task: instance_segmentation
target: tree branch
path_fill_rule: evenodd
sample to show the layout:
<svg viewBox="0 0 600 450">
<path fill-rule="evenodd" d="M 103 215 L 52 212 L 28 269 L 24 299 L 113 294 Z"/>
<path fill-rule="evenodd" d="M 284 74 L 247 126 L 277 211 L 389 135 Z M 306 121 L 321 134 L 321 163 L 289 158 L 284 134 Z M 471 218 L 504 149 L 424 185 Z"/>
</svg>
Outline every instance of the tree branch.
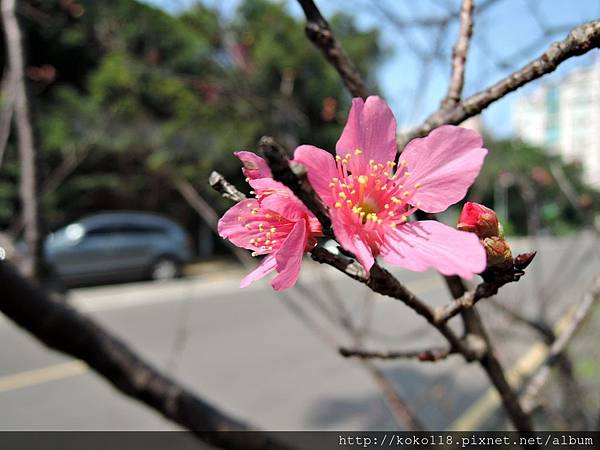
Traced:
<svg viewBox="0 0 600 450">
<path fill-rule="evenodd" d="M 467 332 L 466 339 L 473 334 L 484 342 L 485 350 L 483 356 L 479 359 L 479 363 L 486 373 L 501 399 L 505 409 L 512 423 L 519 432 L 528 432 L 533 430 L 531 418 L 529 414 L 524 411 L 519 402 L 516 392 L 508 382 L 505 372 L 495 353 L 494 347 L 481 318 L 474 307 L 462 310 L 463 318 Z M 444 276 L 445 280 L 454 299 L 459 299 L 463 296 L 468 294 L 466 286 L 461 278 L 454 276 Z"/>
<path fill-rule="evenodd" d="M 305 30 L 308 39 L 318 48 L 319 48 L 325 57 L 336 69 L 348 91 L 355 97 L 359 97 L 366 98 L 368 94 L 367 88 L 360 74 L 339 43 L 325 18 L 322 15 L 313 0 L 298 0 L 299 3 L 303 10 L 307 20 Z"/>
<path fill-rule="evenodd" d="M 451 78 L 446 98 L 442 101 L 441 108 L 445 110 L 450 108 L 460 101 L 464 84 L 464 80 L 466 61 L 473 28 L 473 17 L 474 5 L 473 0 L 463 0 L 460 15 L 460 24 L 459 35 L 453 50 Z"/>
<path fill-rule="evenodd" d="M 481 283 L 472 292 L 464 292 L 460 297 L 456 298 L 451 302 L 442 306 L 437 307 L 434 312 L 436 323 L 445 323 L 451 318 L 466 310 L 471 309 L 479 300 L 496 295 L 499 289 L 506 284 L 518 281 L 524 273 L 522 270 L 515 268 L 510 268 L 505 271 L 498 272 L 494 272 L 488 275 L 482 274 L 488 279 Z M 536 253 L 533 253 L 529 258 L 528 264 L 532 260 Z M 455 290 L 454 293 L 459 292 Z"/>
<path fill-rule="evenodd" d="M 271 169 L 274 179 L 286 185 L 316 216 L 322 226 L 324 235 L 329 236 L 333 236 L 331 229 L 331 222 L 326 208 L 308 181 L 305 168 L 299 164 L 290 165 L 289 153 L 271 137 L 263 136 L 259 142 L 259 146 Z"/>
<path fill-rule="evenodd" d="M 479 92 L 460 102 L 450 109 L 439 109 L 427 118 L 424 123 L 399 137 L 399 146 L 403 147 L 407 142 L 416 137 L 424 136 L 436 127 L 446 124 L 459 124 L 465 120 L 480 113 L 484 109 L 492 103 L 532 81 L 554 71 L 562 62 L 572 57 L 581 55 L 592 49 L 600 46 L 600 20 L 594 20 L 573 28 L 565 39 L 554 43 L 539 57 L 512 74 L 484 90 Z"/>
<path fill-rule="evenodd" d="M 563 421 L 567 423 L 573 429 L 584 429 L 590 426 L 584 405 L 585 393 L 577 380 L 572 361 L 565 349 L 564 350 L 557 357 L 556 365 L 559 371 L 561 378 L 561 384 L 563 391 L 563 401 L 561 407 L 563 411 Z M 536 332 L 550 348 L 557 338 L 553 328 L 542 319 L 533 319 L 521 314 L 506 306 L 500 302 L 492 300 L 490 304 L 496 309 L 509 317 L 513 322 L 520 323 Z M 534 408 L 527 408 L 527 411 L 532 412 Z"/>
<path fill-rule="evenodd" d="M 459 352 L 469 361 L 479 358 L 480 349 L 474 348 L 458 338 L 454 332 L 445 324 L 436 323 L 434 311 L 429 305 L 411 292 L 386 270 L 375 263 L 368 276 L 363 267 L 350 258 L 342 255 L 335 255 L 322 247 L 318 246 L 311 251 L 311 258 L 317 262 L 327 264 L 339 270 L 348 276 L 366 285 L 374 292 L 399 300 L 423 317 L 445 337 L 453 350 Z"/>
<path fill-rule="evenodd" d="M 284 449 L 261 432 L 241 436 L 227 431 L 255 431 L 252 427 L 229 416 L 204 400 L 196 396 L 148 364 L 123 343 L 91 319 L 85 317 L 62 302 L 53 301 L 43 292 L 22 277 L 7 262 L 0 262 L 0 283 L 2 294 L 0 301 L 0 311 L 48 347 L 82 360 L 97 373 L 126 395 L 141 402 L 163 414 L 167 418 L 191 431 L 201 439 L 222 448 L 235 449 Z"/>
<path fill-rule="evenodd" d="M 570 321 L 561 335 L 555 339 L 545 360 L 531 378 L 526 387 L 522 396 L 523 407 L 527 412 L 531 412 L 537 404 L 536 399 L 549 377 L 551 368 L 560 360 L 560 356 L 565 350 L 568 345 L 587 317 L 594 303 L 600 299 L 600 277 L 597 277 L 594 282 L 592 288 L 587 292 L 584 295 L 577 306 Z"/>
<path fill-rule="evenodd" d="M 338 352 L 345 357 L 354 357 L 362 359 L 382 359 L 386 360 L 397 359 L 416 359 L 420 361 L 434 362 L 445 359 L 454 352 L 448 348 L 434 348 L 422 350 L 410 351 L 370 351 L 352 348 L 340 347 Z"/>
</svg>

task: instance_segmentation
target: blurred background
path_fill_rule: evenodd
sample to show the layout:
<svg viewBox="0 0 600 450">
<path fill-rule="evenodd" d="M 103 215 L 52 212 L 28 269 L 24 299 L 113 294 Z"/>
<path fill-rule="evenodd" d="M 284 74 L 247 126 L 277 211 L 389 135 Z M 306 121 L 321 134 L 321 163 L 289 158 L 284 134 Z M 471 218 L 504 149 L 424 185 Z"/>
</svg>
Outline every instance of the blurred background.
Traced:
<svg viewBox="0 0 600 450">
<path fill-rule="evenodd" d="M 276 296 L 264 281 L 240 292 L 238 281 L 255 262 L 243 252 L 233 251 L 214 232 L 217 218 L 231 205 L 208 186 L 208 175 L 215 169 L 248 194 L 234 150 L 254 150 L 261 135 L 272 135 L 290 149 L 304 142 L 332 150 L 343 126 L 351 100 L 335 71 L 305 37 L 303 13 L 295 1 L 245 0 L 168 1 L 18 0 L 15 12 L 21 28 L 29 116 L 34 138 L 40 250 L 54 288 L 66 293 L 69 302 L 101 321 L 156 365 L 219 404 L 267 429 L 369 429 L 404 428 L 394 405 L 401 399 L 412 405 L 423 424 L 432 429 L 486 429 L 506 426 L 496 398 L 489 400 L 487 378 L 476 368 L 453 359 L 434 365 L 405 362 L 373 363 L 342 359 L 335 347 L 350 344 L 376 348 L 420 347 L 437 342 L 435 334 L 405 309 L 308 262 L 301 283 L 292 291 Z M 496 209 L 515 250 L 539 250 L 528 276 L 480 307 L 501 342 L 500 356 L 516 377 L 526 377 L 545 352 L 532 321 L 551 329 L 587 287 L 600 268 L 597 235 L 600 226 L 600 54 L 597 49 L 561 65 L 557 71 L 505 97 L 463 125 L 483 133 L 489 153 L 483 171 L 466 198 Z M 323 0 L 318 5 L 371 89 L 389 101 L 402 131 L 418 124 L 437 108 L 447 89 L 452 49 L 458 30 L 459 1 Z M 170 429 L 174 427 L 147 409 L 121 397 L 79 363 L 49 352 L 8 322 L 0 322 L 0 429 Z M 523 66 L 578 24 L 600 17 L 600 4 L 594 0 L 566 1 L 480 0 L 476 1 L 474 34 L 467 63 L 465 95 L 471 95 Z M 600 360 L 597 345 L 600 311 L 597 306 L 572 349 L 568 368 L 555 374 L 539 419 L 545 426 L 560 429 L 581 429 L 600 426 Z M 22 157 L 10 125 L 13 117 L 6 39 L 3 34 L 0 57 L 4 70 L 0 117 L 0 257 L 19 260 L 36 246 L 27 239 Z M 434 305 L 448 300 L 443 282 L 433 274 L 395 273 Z M 460 210 L 459 204 L 442 218 L 454 226 Z"/>
</svg>

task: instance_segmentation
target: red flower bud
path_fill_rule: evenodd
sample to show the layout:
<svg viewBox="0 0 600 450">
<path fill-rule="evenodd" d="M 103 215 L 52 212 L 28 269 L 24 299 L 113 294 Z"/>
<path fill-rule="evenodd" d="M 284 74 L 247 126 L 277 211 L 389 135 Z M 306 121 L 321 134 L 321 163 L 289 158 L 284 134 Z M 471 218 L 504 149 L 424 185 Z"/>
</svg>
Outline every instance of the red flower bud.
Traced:
<svg viewBox="0 0 600 450">
<path fill-rule="evenodd" d="M 511 250 L 509 245 L 502 235 L 502 230 L 495 212 L 491 209 L 479 204 L 471 202 L 466 202 L 459 218 L 458 229 L 464 231 L 475 233 L 479 238 L 481 243 L 486 250 L 488 267 L 511 267 L 513 262 Z"/>
<path fill-rule="evenodd" d="M 467 202 L 464 206 L 459 218 L 458 229 L 462 231 L 474 232 L 480 239 L 502 235 L 496 213 L 491 209 L 477 203 L 471 202 Z"/>
</svg>

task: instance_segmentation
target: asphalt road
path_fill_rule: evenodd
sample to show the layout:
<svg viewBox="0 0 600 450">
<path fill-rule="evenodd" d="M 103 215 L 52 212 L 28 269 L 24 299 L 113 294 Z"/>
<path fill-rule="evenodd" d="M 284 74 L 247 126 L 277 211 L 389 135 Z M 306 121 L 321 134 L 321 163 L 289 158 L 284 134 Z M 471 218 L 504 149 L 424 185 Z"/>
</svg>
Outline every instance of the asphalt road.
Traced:
<svg viewBox="0 0 600 450">
<path fill-rule="evenodd" d="M 363 344 L 372 349 L 416 349 L 443 342 L 417 315 L 398 302 L 371 294 L 363 287 L 328 268 L 306 261 L 300 288 L 282 295 L 272 292 L 265 281 L 243 290 L 237 288 L 242 271 L 232 269 L 207 278 L 190 278 L 161 284 L 143 283 L 73 290 L 69 301 L 118 335 L 154 365 L 230 413 L 270 430 L 362 429 L 391 429 L 398 428 L 380 391 L 370 374 L 358 362 L 340 357 L 334 349 L 337 344 L 351 345 L 356 340 L 339 326 L 340 316 L 349 320 L 367 335 Z M 5 319 L 0 322 L 0 430 L 167 430 L 177 428 L 142 405 L 124 397 L 80 363 L 48 350 Z M 597 245 L 591 236 L 584 235 L 573 238 L 518 243 L 514 246 L 522 250 L 535 245 L 540 252 L 530 272 L 518 285 L 504 288 L 500 300 L 532 315 L 544 314 L 551 320 L 581 293 L 593 273 L 600 272 Z M 378 363 L 403 397 L 431 429 L 451 428 L 456 418 L 465 416 L 482 398 L 490 385 L 477 365 L 467 365 L 457 357 L 434 364 L 400 361 Z M 532 334 L 522 332 L 487 303 L 479 308 L 502 342 L 501 357 L 509 368 L 525 357 L 536 339 Z M 445 286 L 434 272 L 419 274 L 398 271 L 398 275 L 415 292 L 434 305 L 447 301 Z M 492 427 L 499 415 L 480 418 L 477 428 Z M 541 292 L 545 298 L 553 297 L 543 309 L 534 299 Z"/>
</svg>

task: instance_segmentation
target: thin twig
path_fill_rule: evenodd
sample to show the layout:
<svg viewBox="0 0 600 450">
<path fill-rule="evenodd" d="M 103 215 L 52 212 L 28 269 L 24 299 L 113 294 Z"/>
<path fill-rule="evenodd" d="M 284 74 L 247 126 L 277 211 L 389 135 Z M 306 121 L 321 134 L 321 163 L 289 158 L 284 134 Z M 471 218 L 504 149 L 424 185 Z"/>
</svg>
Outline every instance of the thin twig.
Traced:
<svg viewBox="0 0 600 450">
<path fill-rule="evenodd" d="M 588 425 L 588 419 L 584 411 L 584 402 L 585 394 L 577 380 L 571 359 L 565 350 L 557 356 L 556 365 L 559 371 L 561 378 L 561 386 L 563 390 L 563 403 L 562 408 L 564 412 L 565 420 L 570 423 L 571 429 L 585 429 Z M 549 347 L 556 341 L 557 337 L 552 327 L 542 319 L 534 319 L 526 316 L 506 306 L 503 303 L 493 300 L 489 303 L 496 309 L 510 318 L 512 322 L 520 323 L 534 331 L 541 337 Z M 533 408 L 528 411 L 533 412 Z M 564 314 L 568 314 L 567 310 Z"/>
<path fill-rule="evenodd" d="M 527 317 L 508 307 L 506 305 L 495 299 L 491 299 L 489 303 L 497 310 L 509 317 L 512 322 L 520 323 L 536 331 L 546 343 L 551 344 L 556 338 L 552 329 L 548 324 L 543 321 L 534 319 Z"/>
<path fill-rule="evenodd" d="M 409 351 L 371 351 L 359 349 L 340 347 L 338 352 L 345 357 L 354 357 L 364 359 L 382 359 L 386 360 L 397 359 L 416 359 L 420 361 L 434 362 L 446 359 L 453 351 L 448 348 L 433 348 L 421 350 Z"/>
<path fill-rule="evenodd" d="M 16 81 L 10 70 L 6 70 L 2 78 L 1 89 L 2 103 L 0 113 L 0 167 L 2 166 L 10 133 L 11 126 L 14 110 L 15 82 Z"/>
<path fill-rule="evenodd" d="M 170 180 L 178 192 L 185 200 L 199 215 L 210 228 L 218 235 L 218 222 L 219 218 L 217 213 L 211 205 L 206 201 L 189 181 L 178 175 L 173 171 L 166 168 L 162 171 Z M 246 251 L 226 241 L 228 246 L 236 257 L 247 269 L 255 266 L 253 259 Z"/>
<path fill-rule="evenodd" d="M 522 403 L 525 410 L 529 411 L 533 410 L 536 405 L 536 399 L 549 377 L 551 368 L 559 361 L 559 357 L 565 350 L 567 346 L 576 333 L 580 328 L 594 304 L 600 297 L 600 277 L 597 277 L 594 282 L 592 288 L 584 294 L 575 311 L 569 323 L 561 335 L 554 341 L 546 358 L 537 371 L 531 378 L 524 391 L 522 398 Z"/>
<path fill-rule="evenodd" d="M 473 0 L 463 0 L 460 15 L 460 23 L 459 36 L 453 49 L 452 68 L 450 82 L 447 94 L 441 105 L 442 109 L 448 109 L 457 104 L 461 97 L 464 84 L 465 70 L 467 56 L 473 28 L 473 18 L 474 4 Z"/>
<path fill-rule="evenodd" d="M 219 172 L 213 171 L 209 177 L 209 184 L 213 189 L 221 194 L 225 198 L 237 202 L 241 201 L 246 199 L 246 195 L 241 192 L 232 184 L 227 181 Z"/>
<path fill-rule="evenodd" d="M 436 323 L 445 323 L 453 317 L 466 310 L 473 308 L 478 301 L 492 296 L 497 294 L 499 289 L 506 284 L 519 279 L 504 277 L 499 277 L 489 281 L 485 281 L 481 283 L 472 291 L 466 292 L 462 295 L 449 303 L 437 307 L 434 312 Z"/>
<path fill-rule="evenodd" d="M 450 109 L 439 109 L 428 117 L 424 123 L 403 134 L 399 138 L 399 146 L 402 147 L 411 139 L 425 135 L 435 128 L 445 124 L 459 124 L 465 120 L 480 113 L 484 109 L 492 103 L 532 81 L 554 71 L 562 62 L 572 57 L 578 56 L 600 46 L 600 20 L 594 20 L 573 28 L 565 39 L 554 43 L 539 57 L 515 72 L 493 85 L 477 93 L 458 103 Z"/>
<path fill-rule="evenodd" d="M 366 98 L 368 94 L 367 87 L 360 74 L 339 43 L 325 18 L 322 15 L 313 0 L 298 0 L 298 1 L 304 12 L 307 21 L 305 29 L 308 39 L 318 48 L 337 71 L 344 84 L 353 96 L 358 97 Z"/>
</svg>

